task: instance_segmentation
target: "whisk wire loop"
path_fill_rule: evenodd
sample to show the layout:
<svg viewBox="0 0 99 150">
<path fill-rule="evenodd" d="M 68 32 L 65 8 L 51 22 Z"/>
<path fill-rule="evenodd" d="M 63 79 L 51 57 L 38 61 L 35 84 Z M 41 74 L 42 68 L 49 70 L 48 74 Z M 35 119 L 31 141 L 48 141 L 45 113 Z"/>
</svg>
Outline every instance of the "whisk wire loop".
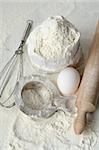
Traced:
<svg viewBox="0 0 99 150">
<path fill-rule="evenodd" d="M 0 73 L 0 104 L 3 107 L 10 108 L 14 106 L 15 104 L 15 102 L 10 103 L 12 104 L 6 105 L 6 104 L 8 101 L 12 96 L 15 90 L 17 83 L 19 80 L 23 75 L 23 54 L 24 46 L 29 35 L 32 27 L 33 22 L 34 21 L 30 20 L 28 22 L 27 20 L 27 25 L 24 35 L 18 48 L 15 52 L 14 54 L 9 60 Z M 16 83 L 12 91 L 9 95 L 7 99 L 2 102 L 1 101 L 2 101 L 2 97 L 5 90 L 7 86 L 9 81 L 10 81 L 13 74 L 16 69 L 17 63 L 19 59 L 19 67 L 17 75 Z"/>
</svg>

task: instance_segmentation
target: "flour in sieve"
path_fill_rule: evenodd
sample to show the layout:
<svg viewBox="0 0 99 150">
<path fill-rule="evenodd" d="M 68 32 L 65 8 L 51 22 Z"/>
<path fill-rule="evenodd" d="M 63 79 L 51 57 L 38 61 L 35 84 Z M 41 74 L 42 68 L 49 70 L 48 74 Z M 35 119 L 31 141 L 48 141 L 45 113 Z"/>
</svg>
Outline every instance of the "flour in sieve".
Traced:
<svg viewBox="0 0 99 150">
<path fill-rule="evenodd" d="M 35 82 L 37 83 L 34 83 L 32 88 L 27 88 L 31 85 L 27 84 L 24 88 L 22 94 L 23 101 L 26 106 L 30 108 L 38 110 L 38 109 L 42 109 L 50 100 L 50 94 L 46 87 L 42 84 Z"/>
</svg>

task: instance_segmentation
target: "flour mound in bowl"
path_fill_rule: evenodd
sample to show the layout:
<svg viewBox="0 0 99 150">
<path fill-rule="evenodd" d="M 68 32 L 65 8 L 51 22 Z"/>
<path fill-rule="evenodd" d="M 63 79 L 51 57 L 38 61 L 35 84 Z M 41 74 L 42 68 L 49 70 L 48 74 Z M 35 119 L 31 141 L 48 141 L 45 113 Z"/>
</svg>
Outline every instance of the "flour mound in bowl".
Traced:
<svg viewBox="0 0 99 150">
<path fill-rule="evenodd" d="M 74 26 L 62 16 L 52 16 L 54 17 L 50 17 L 46 20 L 40 25 L 35 28 L 31 34 L 28 40 L 28 42 L 31 42 L 33 46 L 33 52 L 34 52 L 42 57 L 47 60 L 56 60 L 60 59 L 65 58 L 66 54 L 67 56 L 67 52 L 69 49 L 73 49 L 70 47 L 72 47 L 78 42 L 80 35 L 80 34 Z"/>
</svg>

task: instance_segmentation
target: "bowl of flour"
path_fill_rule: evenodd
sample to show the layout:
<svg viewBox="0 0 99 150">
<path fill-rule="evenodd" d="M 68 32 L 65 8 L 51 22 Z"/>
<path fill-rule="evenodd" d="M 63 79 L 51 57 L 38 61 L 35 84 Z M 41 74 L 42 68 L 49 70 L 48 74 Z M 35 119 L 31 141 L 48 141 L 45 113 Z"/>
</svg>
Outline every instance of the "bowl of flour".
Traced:
<svg viewBox="0 0 99 150">
<path fill-rule="evenodd" d="M 41 70 L 49 72 L 55 72 L 59 71 L 64 68 L 70 65 L 73 65 L 80 57 L 80 53 L 77 59 L 76 57 L 75 57 L 78 52 L 79 50 L 80 52 L 80 34 L 78 30 L 68 21 L 62 16 L 53 16 L 51 17 L 50 17 L 46 20 L 40 25 L 37 26 L 31 33 L 27 41 L 27 46 L 28 54 L 30 58 L 32 64 L 39 68 Z"/>
</svg>

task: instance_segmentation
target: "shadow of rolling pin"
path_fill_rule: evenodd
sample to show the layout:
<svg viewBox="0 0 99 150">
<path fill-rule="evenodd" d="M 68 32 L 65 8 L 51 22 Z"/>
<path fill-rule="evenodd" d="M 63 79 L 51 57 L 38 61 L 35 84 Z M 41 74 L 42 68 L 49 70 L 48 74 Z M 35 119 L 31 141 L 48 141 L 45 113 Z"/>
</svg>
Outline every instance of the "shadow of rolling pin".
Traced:
<svg viewBox="0 0 99 150">
<path fill-rule="evenodd" d="M 76 134 L 81 134 L 84 130 L 86 125 L 87 119 L 86 115 L 89 113 L 94 112 L 96 109 L 97 97 L 99 90 L 99 21 L 98 21 L 96 29 L 96 31 L 92 45 L 90 54 L 85 68 L 83 76 L 79 90 L 78 95 L 77 102 L 76 100 L 76 105 L 78 110 L 76 119 L 74 123 L 74 129 Z"/>
</svg>

